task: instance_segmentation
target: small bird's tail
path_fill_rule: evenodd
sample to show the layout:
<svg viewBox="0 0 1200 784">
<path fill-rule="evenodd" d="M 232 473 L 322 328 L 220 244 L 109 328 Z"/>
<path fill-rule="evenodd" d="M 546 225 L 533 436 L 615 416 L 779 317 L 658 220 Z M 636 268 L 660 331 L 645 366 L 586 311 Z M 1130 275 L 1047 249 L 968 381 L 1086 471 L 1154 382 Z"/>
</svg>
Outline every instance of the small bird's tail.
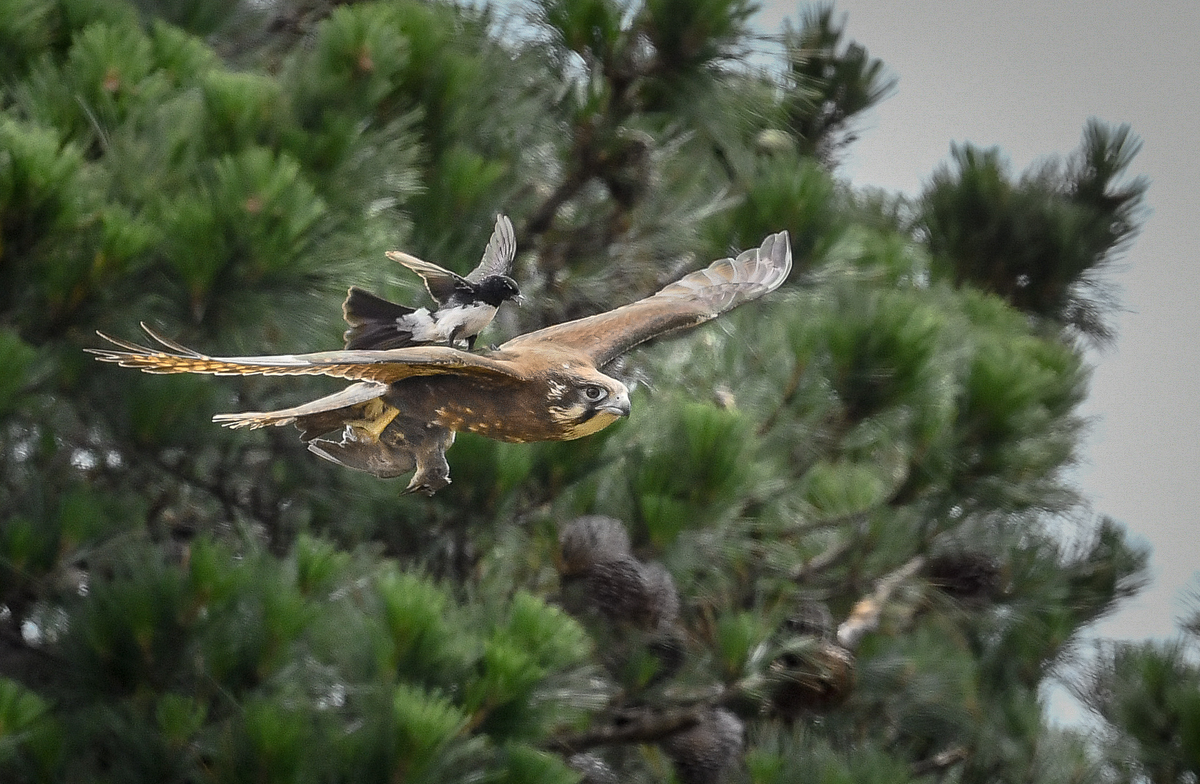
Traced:
<svg viewBox="0 0 1200 784">
<path fill-rule="evenodd" d="M 343 304 L 343 317 L 350 327 L 344 334 L 346 350 L 386 350 L 414 345 L 413 333 L 402 325 L 400 319 L 414 313 L 415 309 L 403 306 L 377 296 L 352 285 Z"/>
</svg>

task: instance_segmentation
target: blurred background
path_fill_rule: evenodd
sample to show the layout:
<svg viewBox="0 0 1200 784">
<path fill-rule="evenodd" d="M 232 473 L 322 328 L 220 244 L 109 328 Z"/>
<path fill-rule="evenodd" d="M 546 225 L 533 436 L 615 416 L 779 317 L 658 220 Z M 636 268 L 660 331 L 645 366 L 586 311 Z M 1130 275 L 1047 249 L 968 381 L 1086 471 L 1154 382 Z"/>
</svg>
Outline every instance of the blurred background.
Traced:
<svg viewBox="0 0 1200 784">
<path fill-rule="evenodd" d="M 1124 267 L 1157 214 L 1137 114 L 1063 107 L 1070 131 L 1033 150 L 948 117 L 937 104 L 904 111 L 906 67 L 956 87 L 933 98 L 975 118 L 999 91 L 976 73 L 980 15 L 936 30 L 963 55 L 914 63 L 894 38 L 859 33 L 852 5 L 760 10 L 746 0 L 551 0 L 490 6 L 427 2 L 10 0 L 0 13 L 0 363 L 0 773 L 5 781 L 908 781 L 1193 781 L 1200 772 L 1200 677 L 1195 594 L 1145 643 L 1095 625 L 1150 583 L 1149 550 L 1084 470 L 1093 366 L 1121 356 Z M 638 349 L 608 369 L 635 388 L 631 420 L 574 443 L 512 445 L 462 435 L 448 454 L 454 483 L 431 499 L 399 495 L 405 480 L 382 481 L 315 459 L 290 428 L 232 432 L 211 424 L 213 413 L 286 406 L 338 388 L 326 379 L 156 377 L 93 362 L 97 331 L 136 340 L 140 321 L 204 353 L 248 355 L 340 347 L 340 302 L 352 283 L 406 304 L 426 304 L 420 282 L 382 255 L 397 247 L 465 273 L 477 263 L 499 211 L 514 219 L 525 308 L 504 308 L 479 345 L 626 303 L 779 230 L 789 230 L 797 263 L 785 287 L 702 328 Z M 887 176 L 866 173 L 883 137 L 921 140 L 881 155 L 917 167 Z M 1063 727 L 1045 704 L 1053 687 L 1072 695 L 1088 721 Z"/>
</svg>

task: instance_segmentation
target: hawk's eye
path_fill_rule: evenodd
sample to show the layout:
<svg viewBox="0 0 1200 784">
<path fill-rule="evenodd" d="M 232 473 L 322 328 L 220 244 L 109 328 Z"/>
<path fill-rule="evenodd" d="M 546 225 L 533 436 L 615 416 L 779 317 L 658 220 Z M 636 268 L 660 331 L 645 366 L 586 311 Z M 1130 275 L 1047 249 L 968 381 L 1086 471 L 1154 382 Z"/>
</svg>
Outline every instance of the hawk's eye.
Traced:
<svg viewBox="0 0 1200 784">
<path fill-rule="evenodd" d="M 606 394 L 605 390 L 602 387 L 594 385 L 587 385 L 583 390 L 586 398 L 591 401 L 600 401 Z"/>
</svg>

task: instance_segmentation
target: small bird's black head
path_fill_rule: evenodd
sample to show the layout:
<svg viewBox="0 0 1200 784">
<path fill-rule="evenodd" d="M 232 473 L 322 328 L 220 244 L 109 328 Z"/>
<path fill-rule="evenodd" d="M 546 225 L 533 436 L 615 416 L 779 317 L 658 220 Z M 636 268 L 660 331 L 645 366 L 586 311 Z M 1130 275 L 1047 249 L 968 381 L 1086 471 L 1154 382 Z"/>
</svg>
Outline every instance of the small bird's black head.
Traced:
<svg viewBox="0 0 1200 784">
<path fill-rule="evenodd" d="M 505 275 L 495 275 L 487 277 L 476 286 L 476 294 L 479 300 L 494 307 L 498 307 L 505 301 L 512 299 L 518 300 L 522 299 L 519 288 L 515 280 Z"/>
</svg>

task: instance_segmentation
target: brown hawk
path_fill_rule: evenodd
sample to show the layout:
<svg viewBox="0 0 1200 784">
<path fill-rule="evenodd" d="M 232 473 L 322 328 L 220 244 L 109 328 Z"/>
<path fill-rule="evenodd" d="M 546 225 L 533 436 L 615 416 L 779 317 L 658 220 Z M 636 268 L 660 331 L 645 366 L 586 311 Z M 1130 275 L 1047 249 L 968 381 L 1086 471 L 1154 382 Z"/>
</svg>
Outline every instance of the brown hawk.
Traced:
<svg viewBox="0 0 1200 784">
<path fill-rule="evenodd" d="M 786 231 L 766 237 L 761 246 L 689 274 L 651 296 L 610 311 L 545 328 L 513 338 L 494 350 L 474 354 L 443 346 L 422 346 L 383 350 L 346 350 L 290 355 L 215 358 L 202 355 L 144 328 L 163 348 L 155 349 L 99 334 L 122 350 L 89 349 L 102 360 L 155 373 L 203 373 L 219 375 L 328 375 L 356 382 L 339 392 L 302 405 L 274 411 L 219 414 L 213 420 L 233 428 L 296 424 L 311 451 L 334 462 L 385 478 L 415 472 L 405 491 L 431 494 L 451 483 L 445 453 L 460 430 L 508 442 L 570 440 L 593 434 L 631 412 L 627 386 L 598 370 L 634 346 L 667 332 L 698 325 L 777 288 L 791 271 L 792 256 Z"/>
</svg>

